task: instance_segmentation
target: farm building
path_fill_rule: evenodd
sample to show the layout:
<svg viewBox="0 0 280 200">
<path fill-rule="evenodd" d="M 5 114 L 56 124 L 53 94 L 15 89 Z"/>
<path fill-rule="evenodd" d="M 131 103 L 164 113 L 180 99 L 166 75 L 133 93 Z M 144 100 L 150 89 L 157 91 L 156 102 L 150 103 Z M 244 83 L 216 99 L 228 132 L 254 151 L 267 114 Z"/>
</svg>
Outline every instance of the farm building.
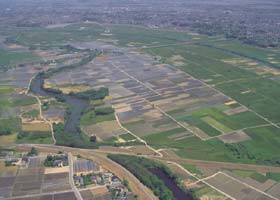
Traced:
<svg viewBox="0 0 280 200">
<path fill-rule="evenodd" d="M 82 174 L 85 175 L 91 173 L 97 173 L 101 171 L 100 166 L 96 163 L 90 160 L 83 159 L 79 159 L 74 162 L 74 174 L 78 176 Z"/>
</svg>

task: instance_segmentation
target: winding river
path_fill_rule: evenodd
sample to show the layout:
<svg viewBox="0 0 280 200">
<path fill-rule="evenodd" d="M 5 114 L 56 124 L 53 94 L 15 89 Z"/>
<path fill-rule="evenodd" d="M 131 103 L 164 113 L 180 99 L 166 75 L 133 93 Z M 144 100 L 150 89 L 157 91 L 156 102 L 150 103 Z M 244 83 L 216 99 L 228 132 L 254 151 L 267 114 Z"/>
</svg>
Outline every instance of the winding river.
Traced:
<svg viewBox="0 0 280 200">
<path fill-rule="evenodd" d="M 66 132 L 77 136 L 79 132 L 79 128 L 80 120 L 81 116 L 89 104 L 88 100 L 69 95 L 62 94 L 64 98 L 66 103 L 71 106 L 71 111 L 68 116 L 65 124 L 64 129 Z M 43 75 L 38 74 L 34 79 L 30 89 L 32 91 L 36 94 L 35 95 L 47 97 L 51 97 L 55 98 L 57 94 L 54 92 L 46 90 L 42 87 L 44 80 L 44 79 Z"/>
</svg>

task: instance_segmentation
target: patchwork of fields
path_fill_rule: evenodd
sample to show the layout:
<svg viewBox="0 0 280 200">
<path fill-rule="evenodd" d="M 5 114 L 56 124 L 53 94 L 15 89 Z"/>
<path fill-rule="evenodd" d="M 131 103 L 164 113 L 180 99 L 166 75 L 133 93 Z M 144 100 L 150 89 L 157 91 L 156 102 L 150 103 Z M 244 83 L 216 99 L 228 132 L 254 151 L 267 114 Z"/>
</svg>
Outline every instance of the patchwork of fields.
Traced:
<svg viewBox="0 0 280 200">
<path fill-rule="evenodd" d="M 115 110 L 117 118 L 112 114 L 93 117 L 94 112 L 88 112 L 81 118 L 81 125 L 84 131 L 90 135 L 95 134 L 102 140 L 110 140 L 116 135 L 121 141 L 123 136 L 127 134 L 127 130 L 133 134 L 129 140 L 133 140 L 137 137 L 144 139 L 152 148 L 173 150 L 179 157 L 223 161 L 279 165 L 279 134 L 280 116 L 278 111 L 280 107 L 280 98 L 278 90 L 280 82 L 278 67 L 280 67 L 279 54 L 276 49 L 263 49 L 242 44 L 233 40 L 226 40 L 220 36 L 210 37 L 192 33 L 158 30 L 137 27 L 119 26 L 102 26 L 95 24 L 77 24 L 49 29 L 33 29 L 31 35 L 28 29 L 22 35 L 12 34 L 10 39 L 20 45 L 37 48 L 35 52 L 47 61 L 55 59 L 60 61 L 53 65 L 49 64 L 45 69 L 76 61 L 80 59 L 80 54 L 72 54 L 59 50 L 45 50 L 67 43 L 79 49 L 102 49 L 104 54 L 85 66 L 61 73 L 56 74 L 46 81 L 46 86 L 61 89 L 65 92 L 86 90 L 90 88 L 108 87 L 110 91 L 110 98 L 105 101 L 112 105 Z M 2 74 L 1 86 L 11 85 L 15 87 L 27 87 L 30 79 L 43 66 L 33 65 L 32 67 L 11 69 Z M 42 113 L 45 118 L 63 122 L 63 116 L 66 111 L 65 106 L 52 104 L 44 107 Z M 29 104 L 24 109 L 23 117 L 34 120 L 39 116 L 34 104 Z M 17 115 L 23 112 L 12 109 L 8 112 L 2 112 L 2 114 L 11 113 Z"/>
<path fill-rule="evenodd" d="M 172 165 L 172 170 L 182 175 L 186 187 L 194 190 L 198 197 L 212 195 L 220 199 L 228 197 L 239 199 L 279 199 L 279 173 L 268 171 L 244 171 L 241 164 L 237 170 L 233 166 L 229 169 L 212 162 L 211 166 L 207 165 L 208 161 L 216 161 L 262 165 L 280 166 L 280 92 L 280 55 L 278 49 L 263 49 L 242 44 L 234 40 L 226 40 L 220 36 L 209 37 L 193 33 L 150 29 L 118 25 L 112 26 L 103 26 L 95 24 L 76 24 L 63 27 L 27 29 L 21 34 L 14 33 L 9 39 L 22 46 L 14 46 L 26 50 L 20 53 L 1 50 L 0 65 L 9 65 L 0 75 L 0 146 L 10 146 L 16 143 L 28 143 L 49 144 L 53 143 L 51 122 L 63 122 L 70 109 L 67 104 L 48 98 L 39 97 L 39 102 L 34 96 L 25 94 L 32 77 L 40 71 L 78 63 L 83 56 L 83 51 L 87 49 L 101 50 L 102 54 L 86 65 L 56 73 L 45 81 L 45 87 L 60 89 L 63 93 L 78 92 L 104 87 L 109 88 L 109 96 L 102 100 L 90 101 L 89 106 L 81 117 L 79 128 L 90 137 L 97 136 L 93 140 L 101 141 L 112 146 L 103 146 L 98 150 L 142 154 L 156 158 L 156 154 L 179 161 L 180 165 Z M 27 168 L 11 167 L 0 172 L 0 192 L 5 198 L 33 194 L 35 200 L 37 194 L 58 191 L 43 198 L 60 199 L 72 199 L 75 195 L 71 192 L 60 192 L 69 190 L 68 173 L 51 174 L 43 167 L 40 158 L 34 158 Z M 101 191 L 85 190 L 80 193 L 87 200 Z M 183 163 L 191 159 L 205 161 L 206 163 L 194 165 Z M 108 198 L 108 194 L 95 197 L 99 199 Z M 25 66 L 13 67 L 21 63 L 31 63 Z M 31 48 L 33 53 L 28 52 L 23 46 Z M 121 143 L 127 148 L 118 148 Z M 75 48 L 75 53 L 70 49 Z"/>
<path fill-rule="evenodd" d="M 106 53 L 82 69 L 76 69 L 63 74 L 57 74 L 47 80 L 48 84 L 60 87 L 71 84 L 86 85 L 95 88 L 108 87 L 110 91 L 111 102 L 122 125 L 135 135 L 145 140 L 148 144 L 157 149 L 171 149 L 180 157 L 225 161 L 266 164 L 276 164 L 278 159 L 272 152 L 280 152 L 276 145 L 279 141 L 278 130 L 278 112 L 273 119 L 232 95 L 233 89 L 222 90 L 221 85 L 226 84 L 233 84 L 244 81 L 258 81 L 265 78 L 274 83 L 278 84 L 272 77 L 256 75 L 253 71 L 227 63 L 233 55 L 225 52 L 220 53 L 216 50 L 208 49 L 194 44 L 173 46 L 155 47 L 137 47 L 155 56 L 161 56 L 161 63 L 156 58 L 140 52 L 133 47 L 125 48 L 120 48 L 110 44 L 99 41 L 91 42 L 73 43 L 78 48 L 102 48 Z M 97 127 L 92 127 L 95 132 L 104 133 Z M 108 136 L 124 134 L 118 131 Z M 258 146 L 263 146 L 264 151 L 260 152 Z M 251 93 L 243 90 L 244 95 Z M 200 69 L 199 73 L 191 71 Z M 202 51 L 206 54 L 198 54 Z M 202 59 L 200 55 L 206 55 Z M 205 70 L 210 69 L 211 73 Z M 261 133 L 266 131 L 266 135 Z"/>
</svg>

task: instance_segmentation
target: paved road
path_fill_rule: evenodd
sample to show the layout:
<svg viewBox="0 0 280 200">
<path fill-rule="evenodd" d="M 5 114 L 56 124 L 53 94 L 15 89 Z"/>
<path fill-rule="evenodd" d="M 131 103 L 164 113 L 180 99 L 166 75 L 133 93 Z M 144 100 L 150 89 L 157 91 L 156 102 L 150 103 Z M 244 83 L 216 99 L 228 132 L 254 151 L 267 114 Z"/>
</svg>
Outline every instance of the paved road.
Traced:
<svg viewBox="0 0 280 200">
<path fill-rule="evenodd" d="M 53 152 L 55 153 L 60 150 L 71 153 L 69 154 L 72 155 L 78 155 L 78 154 L 82 156 L 92 160 L 98 163 L 104 168 L 110 171 L 123 180 L 126 179 L 129 183 L 129 185 L 133 193 L 138 195 L 139 199 L 152 200 L 157 200 L 158 198 L 154 195 L 152 191 L 141 183 L 136 177 L 123 167 L 118 164 L 107 158 L 105 153 L 96 152 L 93 150 L 88 150 L 61 146 L 47 145 L 41 145 L 37 144 L 31 145 L 26 144 L 24 145 L 19 145 L 19 148 L 23 150 L 29 150 L 31 146 L 33 146 L 37 148 L 40 152 Z M 70 165 L 71 166 L 72 160 L 72 156 L 71 156 L 67 159 L 69 159 L 69 167 Z M 71 181 L 69 179 L 70 183 L 71 185 Z M 70 171 L 71 171 L 71 167 L 70 167 Z"/>
<path fill-rule="evenodd" d="M 106 156 L 109 152 L 98 150 L 93 150 L 79 149 L 67 147 L 58 146 L 50 145 L 19 145 L 19 147 L 23 149 L 30 148 L 30 146 L 34 146 L 42 152 L 46 151 L 49 152 L 57 152 L 59 149 L 70 153 L 68 155 L 70 170 L 69 177 L 69 181 L 71 185 L 72 189 L 71 191 L 78 192 L 78 195 L 81 195 L 77 189 L 74 185 L 73 178 L 73 166 L 72 153 L 76 155 L 78 154 L 89 159 L 91 159 L 103 166 L 105 169 L 109 170 L 115 174 L 122 179 L 127 179 L 133 192 L 139 196 L 139 199 L 151 200 L 158 199 L 153 194 L 151 190 L 146 187 L 133 175 L 127 170 L 121 166 L 107 158 Z M 186 159 L 177 158 L 173 158 L 164 154 L 164 157 L 150 156 L 146 156 L 146 157 L 175 164 L 179 166 L 183 163 L 198 165 L 206 167 L 211 167 L 218 168 L 255 170 L 261 172 L 275 172 L 280 173 L 280 167 L 276 167 L 255 165 L 244 164 L 221 162 Z M 221 191 L 220 192 L 228 197 L 234 199 Z M 219 191 L 220 190 L 208 184 L 211 187 Z M 112 153 L 123 153 L 116 151 Z M 77 199 L 81 200 L 82 198 L 77 197 Z M 200 181 L 205 182 L 202 178 Z M 211 175 L 214 176 L 218 173 Z M 33 196 L 27 196 L 32 198 Z M 34 197 L 39 196 L 38 194 Z M 63 191 L 63 193 L 67 191 Z"/>
<path fill-rule="evenodd" d="M 269 172 L 280 173 L 280 167 L 271 166 L 263 165 L 245 164 L 237 163 L 226 162 L 210 161 L 191 159 L 187 159 L 171 156 L 164 154 L 163 157 L 153 156 L 144 156 L 153 159 L 164 161 L 176 162 L 177 164 L 185 163 L 203 166 L 209 167 L 231 169 L 245 169 L 254 171 L 265 172 Z M 77 152 L 75 150 L 78 152 L 91 153 L 97 155 L 105 155 L 110 153 L 117 154 L 125 154 L 125 153 L 121 151 L 119 153 L 116 149 L 114 152 L 110 152 L 105 150 L 93 149 L 95 150 L 83 149 L 79 149 L 73 148 L 54 145 L 44 145 L 36 144 L 32 145 L 26 144 L 24 145 L 18 145 L 19 148 L 26 148 L 24 147 L 31 148 L 29 147 L 34 146 L 37 148 L 42 148 L 48 151 L 52 151 L 56 152 L 61 149 L 62 150 L 73 152 Z M 137 156 L 136 154 L 127 152 L 126 154 L 129 155 L 133 155 Z M 140 156 L 142 155 L 137 155 Z"/>
<path fill-rule="evenodd" d="M 201 167 L 211 168 L 230 169 L 258 171 L 259 172 L 265 173 L 267 172 L 280 173 L 280 167 L 267 166 L 259 165 L 244 164 L 236 163 L 223 162 L 211 161 L 198 160 L 190 159 L 175 158 L 167 157 L 166 156 L 162 158 L 157 157 L 153 157 L 153 159 L 164 161 L 168 161 L 173 162 L 180 164 L 186 163 L 187 164 L 198 165 Z"/>
</svg>

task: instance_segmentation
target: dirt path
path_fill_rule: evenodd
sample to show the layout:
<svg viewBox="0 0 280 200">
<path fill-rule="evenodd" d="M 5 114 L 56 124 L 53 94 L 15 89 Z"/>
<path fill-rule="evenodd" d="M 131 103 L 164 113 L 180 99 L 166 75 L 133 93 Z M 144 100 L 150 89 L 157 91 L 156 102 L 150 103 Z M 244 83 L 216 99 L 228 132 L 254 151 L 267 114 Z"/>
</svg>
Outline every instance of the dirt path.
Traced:
<svg viewBox="0 0 280 200">
<path fill-rule="evenodd" d="M 41 101 L 39 97 L 33 94 L 29 93 L 31 84 L 33 80 L 36 76 L 36 75 L 32 77 L 29 82 L 28 87 L 25 92 L 26 95 L 29 96 L 36 98 L 37 102 L 38 102 L 39 112 L 40 117 L 44 122 L 48 123 L 51 129 L 52 138 L 53 140 L 53 144 L 56 144 L 55 134 L 54 133 L 53 126 L 52 122 L 45 118 L 43 115 L 42 109 L 42 105 Z"/>
</svg>

